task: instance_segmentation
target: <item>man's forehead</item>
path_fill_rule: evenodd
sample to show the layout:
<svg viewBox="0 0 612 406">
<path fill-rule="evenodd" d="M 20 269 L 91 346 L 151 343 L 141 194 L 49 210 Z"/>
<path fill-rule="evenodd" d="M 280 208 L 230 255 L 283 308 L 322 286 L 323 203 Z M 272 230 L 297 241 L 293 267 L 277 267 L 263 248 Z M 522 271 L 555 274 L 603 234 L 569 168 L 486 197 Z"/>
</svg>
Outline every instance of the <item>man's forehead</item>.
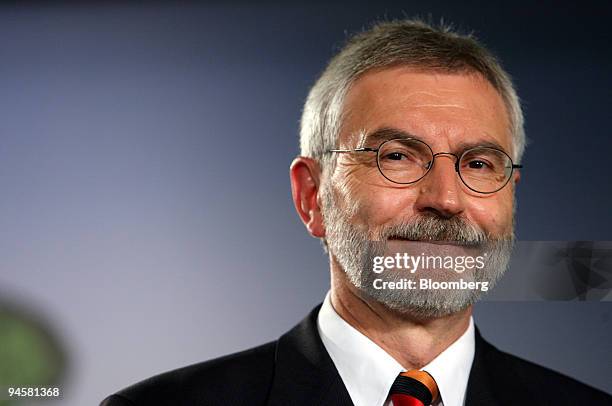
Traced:
<svg viewBox="0 0 612 406">
<path fill-rule="evenodd" d="M 474 74 L 430 72 L 403 66 L 368 72 L 358 79 L 349 90 L 345 99 L 342 130 L 340 142 L 354 146 L 362 143 L 372 136 L 380 137 L 379 130 L 385 128 L 394 128 L 423 137 L 431 143 L 441 136 L 447 137 L 449 142 L 458 143 L 467 138 L 480 139 L 484 142 L 498 143 L 504 150 L 510 151 L 510 127 L 506 108 L 500 95 L 482 76 Z"/>
</svg>

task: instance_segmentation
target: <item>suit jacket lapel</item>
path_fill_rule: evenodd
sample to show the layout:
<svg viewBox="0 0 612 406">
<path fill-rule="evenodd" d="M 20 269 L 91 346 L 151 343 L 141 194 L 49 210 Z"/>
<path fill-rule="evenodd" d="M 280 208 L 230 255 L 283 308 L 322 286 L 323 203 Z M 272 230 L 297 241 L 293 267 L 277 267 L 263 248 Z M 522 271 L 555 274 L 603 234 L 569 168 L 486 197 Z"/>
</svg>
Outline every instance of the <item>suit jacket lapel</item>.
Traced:
<svg viewBox="0 0 612 406">
<path fill-rule="evenodd" d="M 465 406 L 495 406 L 500 404 L 496 399 L 495 395 L 492 390 L 490 379 L 490 375 L 488 363 L 487 344 L 481 336 L 477 328 L 476 330 L 475 353 L 473 362 L 470 373 L 466 394 Z"/>
<path fill-rule="evenodd" d="M 475 355 L 468 382 L 466 397 L 466 406 L 480 406 L 513 405 L 524 404 L 526 399 L 531 399 L 528 389 L 521 385 L 519 379 L 507 364 L 505 354 L 500 351 L 485 340 L 481 335 L 478 329 L 476 328 Z"/>
<path fill-rule="evenodd" d="M 353 404 L 347 391 L 332 361 L 324 347 L 319 335 L 317 327 L 317 317 L 321 305 L 319 305 L 301 322 L 278 340 L 275 358 L 275 373 L 267 405 L 341 405 L 352 406 Z"/>
</svg>

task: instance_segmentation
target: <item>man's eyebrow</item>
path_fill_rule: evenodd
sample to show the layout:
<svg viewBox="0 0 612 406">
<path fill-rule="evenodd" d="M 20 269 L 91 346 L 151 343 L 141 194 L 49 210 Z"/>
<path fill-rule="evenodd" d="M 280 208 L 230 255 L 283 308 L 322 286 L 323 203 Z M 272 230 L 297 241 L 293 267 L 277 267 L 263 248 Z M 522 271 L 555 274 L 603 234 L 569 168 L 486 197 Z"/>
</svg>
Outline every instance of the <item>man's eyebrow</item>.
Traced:
<svg viewBox="0 0 612 406">
<path fill-rule="evenodd" d="M 422 138 L 416 135 L 403 130 L 391 127 L 383 127 L 370 133 L 364 135 L 361 140 L 359 147 L 378 147 L 384 142 L 393 139 L 416 139 L 429 145 L 429 143 Z M 490 139 L 483 138 L 475 141 L 465 141 L 461 142 L 456 146 L 455 151 L 450 151 L 448 152 L 461 153 L 471 148 L 480 147 L 485 147 L 497 149 L 509 153 L 509 152 L 497 142 Z"/>
<path fill-rule="evenodd" d="M 460 153 L 472 148 L 479 147 L 484 147 L 496 149 L 503 151 L 509 155 L 509 151 L 508 151 L 498 143 L 494 141 L 490 140 L 483 139 L 478 141 L 468 142 L 460 142 L 457 147 L 455 152 Z"/>
<path fill-rule="evenodd" d="M 419 137 L 415 135 L 399 129 L 390 127 L 384 127 L 376 130 L 370 133 L 366 134 L 362 138 L 359 147 L 369 146 L 372 147 L 377 147 L 384 142 L 393 139 L 416 139 L 425 142 L 424 140 Z"/>
</svg>

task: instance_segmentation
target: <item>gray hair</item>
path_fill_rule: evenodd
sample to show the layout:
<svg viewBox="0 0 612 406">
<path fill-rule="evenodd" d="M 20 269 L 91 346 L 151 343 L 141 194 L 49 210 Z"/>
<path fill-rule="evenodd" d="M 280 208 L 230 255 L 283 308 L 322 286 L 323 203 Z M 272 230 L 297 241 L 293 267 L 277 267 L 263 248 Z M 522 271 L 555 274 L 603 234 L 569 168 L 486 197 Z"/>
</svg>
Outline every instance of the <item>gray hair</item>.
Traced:
<svg viewBox="0 0 612 406">
<path fill-rule="evenodd" d="M 503 99 L 509 117 L 510 133 L 513 137 L 513 146 L 512 157 L 515 162 L 520 162 L 525 148 L 524 120 L 520 102 L 509 75 L 504 70 L 496 58 L 470 34 L 464 35 L 455 32 L 452 27 L 443 25 L 433 26 L 417 19 L 376 23 L 371 29 L 353 36 L 334 58 L 330 62 L 310 91 L 302 113 L 300 135 L 301 155 L 313 158 L 319 161 L 324 171 L 332 169 L 335 158 L 325 152 L 335 148 L 341 127 L 344 98 L 353 83 L 366 72 L 373 69 L 404 65 L 427 70 L 455 73 L 479 73 L 496 89 Z"/>
</svg>

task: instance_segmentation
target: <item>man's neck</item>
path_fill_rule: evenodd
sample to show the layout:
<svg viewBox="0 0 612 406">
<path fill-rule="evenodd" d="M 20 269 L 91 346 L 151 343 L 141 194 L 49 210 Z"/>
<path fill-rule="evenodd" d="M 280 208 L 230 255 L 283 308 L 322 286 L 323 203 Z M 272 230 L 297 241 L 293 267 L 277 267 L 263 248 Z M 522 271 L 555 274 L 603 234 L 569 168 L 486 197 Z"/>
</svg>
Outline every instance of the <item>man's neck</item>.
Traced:
<svg viewBox="0 0 612 406">
<path fill-rule="evenodd" d="M 351 285 L 343 271 L 332 270 L 331 291 L 330 297 L 333 308 L 344 320 L 379 346 L 400 363 L 405 369 L 419 369 L 426 365 L 447 348 L 465 332 L 469 325 L 469 321 L 472 311 L 471 306 L 463 311 L 443 317 L 423 320 L 398 313 L 390 310 L 378 302 L 365 300 L 357 294 L 356 289 Z"/>
</svg>

